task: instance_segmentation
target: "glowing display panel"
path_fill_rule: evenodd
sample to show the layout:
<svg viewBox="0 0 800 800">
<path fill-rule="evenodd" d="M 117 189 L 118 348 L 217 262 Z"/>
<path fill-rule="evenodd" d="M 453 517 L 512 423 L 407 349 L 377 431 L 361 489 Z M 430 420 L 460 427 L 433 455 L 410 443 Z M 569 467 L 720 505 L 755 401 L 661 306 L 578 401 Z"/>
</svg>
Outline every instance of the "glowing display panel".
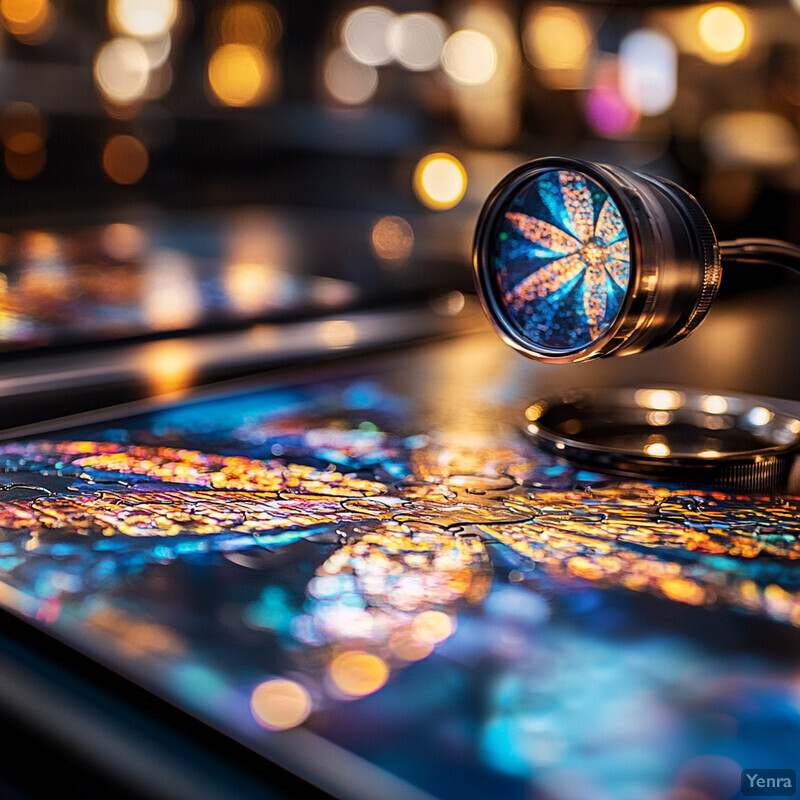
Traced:
<svg viewBox="0 0 800 800">
<path fill-rule="evenodd" d="M 366 367 L 316 367 L 305 382 L 280 383 L 0 445 L 0 604 L 257 750 L 342 797 L 405 797 L 621 800 L 699 795 L 709 767 L 724 782 L 749 762 L 778 769 L 795 763 L 800 731 L 797 685 L 800 644 L 800 498 L 657 484 L 593 474 L 538 450 L 517 430 L 523 387 L 501 387 L 475 370 L 483 363 L 504 372 L 515 354 L 489 334 L 378 358 Z M 365 760 L 403 786 L 396 793 L 366 780 Z M 334 765 L 353 777 L 351 786 L 331 783 Z M 472 366 L 442 374 L 443 363 Z"/>
<path fill-rule="evenodd" d="M 573 170 L 549 170 L 537 174 L 520 188 L 507 204 L 496 230 L 496 242 L 492 261 L 501 306 L 512 325 L 534 348 L 566 352 L 585 347 L 598 339 L 611 325 L 619 312 L 630 282 L 630 253 L 628 232 L 615 202 L 595 180 Z"/>
</svg>

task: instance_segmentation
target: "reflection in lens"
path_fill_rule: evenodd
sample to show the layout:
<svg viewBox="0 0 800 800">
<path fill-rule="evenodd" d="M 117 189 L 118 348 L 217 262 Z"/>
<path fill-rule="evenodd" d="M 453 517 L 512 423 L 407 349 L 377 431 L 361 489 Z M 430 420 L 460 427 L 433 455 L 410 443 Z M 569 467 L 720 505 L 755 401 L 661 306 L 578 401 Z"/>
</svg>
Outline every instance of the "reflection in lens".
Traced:
<svg viewBox="0 0 800 800">
<path fill-rule="evenodd" d="M 600 184 L 587 176 L 572 170 L 547 170 L 534 176 L 505 203 L 504 214 L 497 224 L 489 259 L 501 308 L 515 330 L 536 348 L 565 353 L 585 347 L 600 338 L 611 326 L 619 313 L 628 288 L 630 274 L 628 233 L 615 202 Z"/>
</svg>

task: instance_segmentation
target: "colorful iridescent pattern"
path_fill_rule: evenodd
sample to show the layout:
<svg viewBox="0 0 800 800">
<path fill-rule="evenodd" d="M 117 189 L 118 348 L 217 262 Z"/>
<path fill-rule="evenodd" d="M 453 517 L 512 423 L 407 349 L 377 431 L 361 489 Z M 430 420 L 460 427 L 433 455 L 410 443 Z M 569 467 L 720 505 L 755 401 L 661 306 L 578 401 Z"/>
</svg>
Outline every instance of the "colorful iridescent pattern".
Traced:
<svg viewBox="0 0 800 800">
<path fill-rule="evenodd" d="M 629 237 L 617 206 L 606 191 L 594 180 L 573 170 L 551 170 L 537 175 L 516 194 L 507 206 L 497 231 L 497 244 L 493 261 L 500 299 L 513 326 L 537 348 L 568 352 L 590 345 L 606 331 L 619 313 L 630 279 Z"/>
<path fill-rule="evenodd" d="M 766 496 L 612 479 L 582 470 L 536 449 L 512 427 L 502 406 L 450 402 L 435 425 L 377 384 L 363 381 L 277 390 L 200 402 L 39 440 L 0 443 L 0 606 L 32 619 L 67 641 L 79 640 L 92 656 L 148 686 L 272 758 L 275 732 L 303 734 L 296 751 L 319 758 L 305 743 L 325 740 L 389 767 L 433 796 L 466 800 L 485 797 L 637 800 L 711 795 L 683 792 L 685 764 L 707 757 L 740 773 L 741 752 L 766 765 L 793 763 L 800 729 L 797 693 L 800 612 L 800 496 Z M 565 774 L 582 776 L 579 788 L 559 793 Z"/>
</svg>

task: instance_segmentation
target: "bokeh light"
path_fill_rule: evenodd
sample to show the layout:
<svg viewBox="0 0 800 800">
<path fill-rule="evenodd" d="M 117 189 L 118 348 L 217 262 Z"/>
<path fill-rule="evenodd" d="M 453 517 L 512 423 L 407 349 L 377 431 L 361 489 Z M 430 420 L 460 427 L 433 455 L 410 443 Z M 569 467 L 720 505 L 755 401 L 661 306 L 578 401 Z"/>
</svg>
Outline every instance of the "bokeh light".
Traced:
<svg viewBox="0 0 800 800">
<path fill-rule="evenodd" d="M 169 31 L 176 19 L 178 12 L 178 0 L 110 0 L 108 8 L 109 21 L 112 29 L 116 32 L 130 36 L 142 38 L 156 38 L 161 37 Z"/>
<path fill-rule="evenodd" d="M 643 115 L 657 115 L 663 113 L 671 107 L 675 100 L 677 89 L 677 52 L 671 40 L 663 34 L 652 30 L 638 30 L 626 36 L 621 43 L 619 52 L 620 62 L 620 87 L 625 100 Z"/>
<path fill-rule="evenodd" d="M 396 16 L 389 9 L 379 6 L 373 6 L 356 9 L 347 16 L 342 27 L 342 42 L 345 49 L 353 59 L 362 64 L 376 66 L 389 63 L 392 59 L 392 54 L 389 48 L 389 33 Z"/>
<path fill-rule="evenodd" d="M 578 79 L 573 73 L 582 71 L 587 64 L 591 50 L 592 34 L 585 15 L 574 9 L 561 6 L 543 6 L 528 16 L 523 32 L 523 43 L 526 56 L 532 64 L 545 72 L 554 71 L 561 74 L 544 75 L 546 82 L 564 88 Z"/>
<path fill-rule="evenodd" d="M 413 187 L 419 199 L 430 208 L 438 210 L 444 210 L 452 208 L 458 204 L 465 194 L 467 183 L 467 176 L 466 171 L 460 161 L 448 153 L 434 153 L 426 156 L 419 161 L 415 169 L 413 180 Z"/>
<path fill-rule="evenodd" d="M 29 180 L 34 178 L 41 173 L 46 164 L 46 152 L 44 146 L 41 146 L 29 152 L 16 152 L 10 149 L 6 148 L 4 155 L 4 161 L 7 172 L 17 180 Z"/>
<path fill-rule="evenodd" d="M 29 154 L 42 148 L 47 132 L 46 122 L 36 107 L 29 103 L 23 102 L 12 102 L 5 107 L 0 115 L 0 139 L 10 151 L 20 154 Z"/>
<path fill-rule="evenodd" d="M 703 395 L 700 400 L 700 407 L 702 411 L 711 414 L 725 414 L 728 410 L 728 401 L 724 396 L 716 395 Z"/>
<path fill-rule="evenodd" d="M 389 645 L 392 655 L 398 659 L 409 662 L 419 661 L 425 659 L 433 652 L 434 644 L 432 641 L 421 639 L 414 635 L 413 630 L 404 629 L 394 630 L 389 639 Z"/>
<path fill-rule="evenodd" d="M 109 101 L 117 103 L 129 103 L 140 99 L 146 92 L 149 77 L 150 65 L 147 53 L 141 43 L 131 38 L 122 37 L 113 39 L 102 46 L 95 57 L 94 66 L 94 75 L 97 86 Z"/>
<path fill-rule="evenodd" d="M 466 299 L 463 293 L 457 290 L 454 290 L 443 295 L 431 299 L 430 306 L 435 313 L 441 316 L 449 317 L 458 316 L 464 309 L 466 305 Z"/>
<path fill-rule="evenodd" d="M 225 266 L 224 277 L 224 287 L 232 306 L 238 311 L 247 315 L 254 315 L 280 305 L 281 301 L 286 301 L 287 275 L 277 270 L 270 264 L 246 261 L 232 261 Z"/>
<path fill-rule="evenodd" d="M 142 313 L 149 327 L 155 330 L 171 330 L 190 327 L 197 321 L 203 309 L 203 301 L 197 281 L 193 263 L 186 255 L 178 251 L 166 248 L 162 248 L 151 252 L 145 265 L 142 289 Z"/>
<path fill-rule="evenodd" d="M 172 394 L 185 391 L 191 386 L 196 374 L 197 364 L 197 351 L 190 342 L 180 338 L 173 338 L 145 344 L 138 355 L 141 360 L 143 374 L 146 378 L 149 389 L 155 394 Z"/>
<path fill-rule="evenodd" d="M 349 347 L 354 344 L 356 340 L 357 332 L 355 325 L 348 320 L 339 319 L 341 320 L 330 320 L 324 321 L 319 324 L 318 331 L 319 338 L 324 345 L 330 349 L 344 349 Z"/>
<path fill-rule="evenodd" d="M 668 445 L 663 441 L 653 441 L 644 446 L 644 453 L 652 457 L 666 457 L 670 455 L 671 451 Z"/>
<path fill-rule="evenodd" d="M 420 640 L 437 644 L 451 636 L 455 629 L 453 619 L 443 612 L 432 610 L 422 612 L 416 616 L 412 624 L 412 628 L 415 636 Z"/>
<path fill-rule="evenodd" d="M 376 255 L 385 261 L 396 262 L 406 259 L 411 253 L 414 243 L 414 233 L 410 224 L 400 216 L 385 216 L 378 220 L 374 225 L 371 232 L 371 244 Z"/>
<path fill-rule="evenodd" d="M 610 138 L 625 136 L 634 129 L 638 121 L 639 116 L 638 111 L 625 97 L 612 78 L 616 77 L 616 64 L 608 64 L 604 69 L 598 70 L 596 85 L 590 91 L 586 99 L 586 117 L 589 124 L 594 131 L 602 136 Z"/>
<path fill-rule="evenodd" d="M 270 87 L 272 75 L 272 69 L 263 52 L 254 46 L 242 44 L 224 44 L 214 51 L 209 61 L 208 70 L 208 82 L 214 97 L 224 105 L 232 107 L 242 107 L 255 105 L 264 100 Z"/>
<path fill-rule="evenodd" d="M 763 426 L 768 424 L 774 417 L 774 412 L 762 406 L 756 406 L 749 411 L 747 415 L 748 422 L 755 426 Z"/>
<path fill-rule="evenodd" d="M 442 54 L 442 65 L 448 76 L 458 84 L 473 86 L 487 83 L 493 76 L 497 63 L 497 54 L 494 45 L 489 37 L 478 31 L 466 29 L 457 31 L 446 40 Z"/>
<path fill-rule="evenodd" d="M 232 3 L 223 7 L 218 19 L 211 26 L 220 44 L 246 44 L 266 51 L 275 46 L 282 36 L 282 22 L 278 11 L 271 3 L 246 1 Z"/>
<path fill-rule="evenodd" d="M 738 111 L 718 114 L 708 119 L 701 132 L 701 141 L 708 156 L 715 164 L 732 167 L 778 168 L 792 166 L 800 156 L 800 143 L 796 129 L 785 117 L 771 112 L 759 111 Z"/>
<path fill-rule="evenodd" d="M 401 65 L 412 71 L 422 71 L 434 69 L 440 63 L 443 47 L 447 37 L 447 29 L 444 23 L 438 16 L 428 13 L 412 13 L 402 15 L 393 22 L 390 28 L 388 42 L 391 54 Z"/>
<path fill-rule="evenodd" d="M 306 689 L 296 682 L 288 679 L 275 678 L 261 683 L 252 691 L 250 707 L 253 717 L 261 726 L 271 730 L 285 730 L 301 724 L 308 716 L 312 709 L 311 699 Z"/>
<path fill-rule="evenodd" d="M 26 44 L 38 44 L 46 40 L 52 33 L 55 26 L 55 10 L 49 0 L 0 0 L 0 14 L 4 26 L 8 31 Z"/>
<path fill-rule="evenodd" d="M 503 147 L 514 141 L 521 128 L 521 63 L 518 30 L 514 20 L 500 6 L 476 4 L 467 7 L 458 14 L 459 30 L 469 32 L 464 38 L 450 38 L 443 54 L 443 67 L 457 67 L 454 73 L 467 81 L 460 82 L 454 78 L 449 91 L 457 109 L 459 128 L 464 138 L 472 144 L 485 148 Z M 449 59 L 453 55 L 462 55 L 469 60 L 466 65 L 460 64 L 458 59 Z M 473 55 L 479 56 L 475 62 L 471 60 Z M 473 33 L 479 34 L 477 40 L 472 37 Z"/>
<path fill-rule="evenodd" d="M 108 176 L 116 183 L 128 185 L 138 182 L 146 172 L 149 162 L 147 151 L 145 147 L 139 140 L 132 136 L 123 134 L 119 134 L 111 137 L 106 143 L 103 150 L 102 159 L 103 168 Z"/>
<path fill-rule="evenodd" d="M 111 223 L 104 228 L 100 238 L 101 246 L 110 257 L 118 261 L 131 261 L 139 258 L 143 255 L 147 241 L 144 231 L 138 226 L 127 223 Z"/>
<path fill-rule="evenodd" d="M 337 655 L 330 665 L 328 674 L 335 688 L 345 696 L 354 698 L 364 696 L 376 692 L 385 684 L 389 674 L 389 668 L 379 656 L 361 651 L 348 651 Z"/>
<path fill-rule="evenodd" d="M 147 56 L 150 70 L 155 70 L 164 65 L 167 61 L 171 51 L 172 43 L 170 34 L 166 32 L 163 36 L 145 40 L 141 42 Z"/>
<path fill-rule="evenodd" d="M 703 12 L 698 21 L 698 32 L 703 43 L 708 49 L 712 58 L 721 56 L 726 60 L 732 59 L 743 49 L 747 38 L 747 28 L 744 17 L 740 11 L 731 6 L 723 5 L 716 5 Z"/>
<path fill-rule="evenodd" d="M 375 94 L 378 84 L 378 75 L 376 67 L 354 61 L 346 51 L 340 49 L 332 52 L 327 58 L 324 65 L 324 84 L 331 96 L 339 102 L 349 105 L 356 105 L 366 102 Z"/>
<path fill-rule="evenodd" d="M 684 396 L 680 393 L 676 391 L 667 389 L 642 389 L 635 392 L 635 401 L 639 407 L 657 410 L 672 410 L 682 407 L 684 400 Z"/>
</svg>

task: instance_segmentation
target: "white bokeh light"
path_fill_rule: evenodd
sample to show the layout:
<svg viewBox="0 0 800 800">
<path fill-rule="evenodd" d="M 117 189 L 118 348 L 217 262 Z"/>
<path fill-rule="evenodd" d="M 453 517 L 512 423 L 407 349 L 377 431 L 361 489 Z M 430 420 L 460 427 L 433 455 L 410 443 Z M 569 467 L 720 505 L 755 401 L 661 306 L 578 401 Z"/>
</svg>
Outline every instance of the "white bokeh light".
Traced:
<svg viewBox="0 0 800 800">
<path fill-rule="evenodd" d="M 494 45 L 487 35 L 474 30 L 465 29 L 457 31 L 450 36 L 445 43 L 442 55 L 442 63 L 445 71 L 451 79 L 460 84 L 470 86 L 486 84 L 493 77 L 497 64 L 497 55 Z"/>
<path fill-rule="evenodd" d="M 434 14 L 424 13 L 413 13 L 403 15 L 396 19 L 390 27 L 388 43 L 392 55 L 403 66 L 412 71 L 422 71 L 434 69 L 440 62 L 443 48 L 447 35 L 447 29 L 444 22 Z"/>
<path fill-rule="evenodd" d="M 141 43 L 133 39 L 122 37 L 111 40 L 103 45 L 98 52 L 94 64 L 94 74 L 98 87 L 109 100 L 121 103 L 132 102 L 142 97 L 147 89 L 150 69 L 150 63 L 147 53 Z"/>
<path fill-rule="evenodd" d="M 374 66 L 386 64 L 393 59 L 388 45 L 390 28 L 396 17 L 389 9 L 379 6 L 371 6 L 358 9 L 350 13 L 345 19 L 342 30 L 342 42 L 345 49 L 353 59 L 363 64 Z"/>
<path fill-rule="evenodd" d="M 633 32 L 624 38 L 620 46 L 620 87 L 626 100 L 642 114 L 651 116 L 661 114 L 671 107 L 675 99 L 677 90 L 677 51 L 671 40 L 657 31 L 643 29 Z"/>
<path fill-rule="evenodd" d="M 364 103 L 374 95 L 378 84 L 378 74 L 375 67 L 354 61 L 348 53 L 340 49 L 331 53 L 325 61 L 324 70 L 324 80 L 326 88 L 335 99 L 343 104 L 354 105 Z"/>
<path fill-rule="evenodd" d="M 132 36 L 143 38 L 159 38 L 169 31 L 176 19 L 178 10 L 178 0 L 112 0 L 109 4 L 109 16 L 112 23 L 120 32 Z"/>
</svg>

